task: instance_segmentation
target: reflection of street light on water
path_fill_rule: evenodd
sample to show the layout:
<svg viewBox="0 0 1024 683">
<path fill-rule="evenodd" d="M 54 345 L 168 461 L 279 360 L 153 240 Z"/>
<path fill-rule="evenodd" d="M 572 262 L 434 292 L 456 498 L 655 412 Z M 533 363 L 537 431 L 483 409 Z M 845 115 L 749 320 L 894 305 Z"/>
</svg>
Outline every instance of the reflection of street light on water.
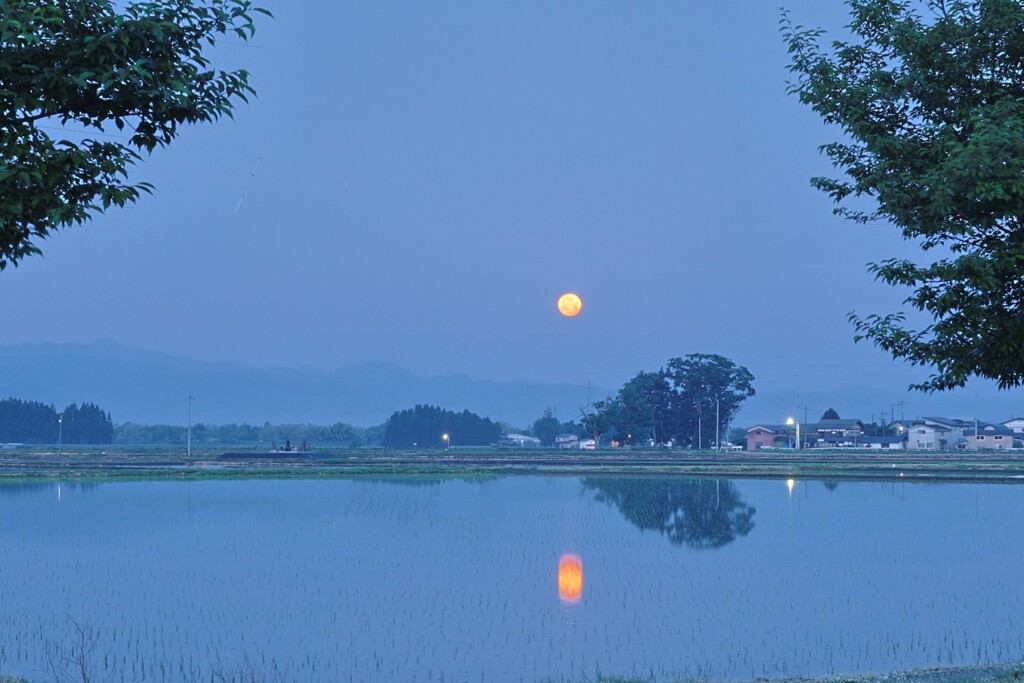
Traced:
<svg viewBox="0 0 1024 683">
<path fill-rule="evenodd" d="M 791 495 L 795 487 L 796 483 L 794 479 L 787 479 L 786 483 L 788 490 L 789 494 Z"/>
</svg>

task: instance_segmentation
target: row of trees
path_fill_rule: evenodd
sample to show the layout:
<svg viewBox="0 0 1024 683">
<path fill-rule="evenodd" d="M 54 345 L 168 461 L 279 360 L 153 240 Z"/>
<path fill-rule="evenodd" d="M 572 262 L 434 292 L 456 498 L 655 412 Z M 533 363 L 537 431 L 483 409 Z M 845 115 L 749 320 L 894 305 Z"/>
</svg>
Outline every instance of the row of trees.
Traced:
<svg viewBox="0 0 1024 683">
<path fill-rule="evenodd" d="M 261 427 L 242 423 L 217 425 L 197 424 L 192 427 L 192 445 L 258 447 L 262 444 L 270 446 L 287 442 L 304 443 L 310 446 L 340 446 L 354 448 L 366 446 L 379 446 L 382 441 L 384 426 L 365 428 L 343 423 L 331 425 L 293 424 L 283 424 L 273 425 L 268 422 Z M 184 445 L 189 434 L 185 426 L 171 425 L 141 425 L 133 423 L 126 423 L 115 427 L 114 443 L 126 445 Z"/>
<path fill-rule="evenodd" d="M 0 442 L 37 444 L 61 442 L 71 444 L 108 444 L 114 441 L 114 426 L 111 416 L 93 403 L 71 404 L 58 414 L 53 405 L 47 405 L 40 402 L 9 398 L 0 402 Z"/>
<path fill-rule="evenodd" d="M 488 418 L 483 418 L 467 410 L 457 413 L 429 405 L 418 405 L 413 408 L 394 413 L 387 421 L 382 445 L 387 448 L 437 448 L 451 446 L 481 446 L 490 445 L 498 441 L 502 433 L 502 427 Z"/>
<path fill-rule="evenodd" d="M 615 396 L 592 404 L 581 409 L 580 423 L 559 423 L 548 410 L 533 426 L 534 434 L 546 445 L 553 443 L 553 430 L 587 436 L 599 443 L 613 439 L 625 444 L 670 443 L 678 447 L 709 448 L 728 434 L 728 427 L 745 399 L 754 395 L 753 376 L 745 367 L 736 365 L 732 360 L 716 354 L 691 354 L 684 357 L 670 359 L 664 368 L 651 372 L 641 372 L 623 385 Z"/>
</svg>

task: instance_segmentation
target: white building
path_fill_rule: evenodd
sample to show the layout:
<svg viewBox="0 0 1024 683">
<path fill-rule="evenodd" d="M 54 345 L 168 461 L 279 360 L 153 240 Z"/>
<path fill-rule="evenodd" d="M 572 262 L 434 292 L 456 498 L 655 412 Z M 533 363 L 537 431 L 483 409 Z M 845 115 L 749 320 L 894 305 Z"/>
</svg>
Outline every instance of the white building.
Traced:
<svg viewBox="0 0 1024 683">
<path fill-rule="evenodd" d="M 1024 434 L 1024 418 L 1013 418 L 1002 423 L 1006 427 L 1010 429 L 1017 434 Z"/>
<path fill-rule="evenodd" d="M 563 433 L 556 436 L 554 443 L 555 447 L 562 449 L 576 449 L 580 447 L 579 442 L 579 437 L 574 434 Z"/>
<path fill-rule="evenodd" d="M 907 445 L 907 450 L 948 450 L 950 430 L 938 426 L 921 423 L 908 425 L 906 429 Z"/>
<path fill-rule="evenodd" d="M 539 438 L 533 436 L 515 433 L 503 434 L 501 441 L 503 445 L 522 448 L 541 447 L 541 442 Z"/>
<path fill-rule="evenodd" d="M 964 447 L 959 445 L 965 441 L 965 436 L 968 431 L 973 431 L 974 424 L 974 420 L 965 420 L 954 418 L 930 417 L 923 417 L 924 424 L 932 426 L 945 431 L 944 443 L 938 446 L 938 450 L 951 450 Z"/>
</svg>

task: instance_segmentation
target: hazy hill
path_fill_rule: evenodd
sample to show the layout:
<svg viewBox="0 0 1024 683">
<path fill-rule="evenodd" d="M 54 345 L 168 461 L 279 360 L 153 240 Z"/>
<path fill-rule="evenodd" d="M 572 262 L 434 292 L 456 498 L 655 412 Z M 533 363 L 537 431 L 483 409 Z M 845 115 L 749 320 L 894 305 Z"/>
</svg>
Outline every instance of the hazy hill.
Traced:
<svg viewBox="0 0 1024 683">
<path fill-rule="evenodd" d="M 427 402 L 452 410 L 466 410 L 523 427 L 541 415 L 545 406 L 556 406 L 565 420 L 575 416 L 577 406 L 587 400 L 587 387 L 537 382 L 502 382 L 474 380 L 465 375 L 422 378 L 395 365 L 379 362 L 362 363 L 323 373 L 280 369 L 263 369 L 227 363 L 204 362 L 124 346 L 109 341 L 84 344 L 50 344 L 0 346 L 0 395 L 52 403 L 60 407 L 71 402 L 92 401 L 111 413 L 115 422 L 185 424 L 187 417 L 187 395 L 194 394 L 193 421 L 210 423 L 247 422 L 251 424 L 297 422 L 324 424 L 343 422 L 366 426 L 382 423 L 392 412 Z M 593 396 L 604 397 L 608 391 L 594 388 Z"/>
</svg>

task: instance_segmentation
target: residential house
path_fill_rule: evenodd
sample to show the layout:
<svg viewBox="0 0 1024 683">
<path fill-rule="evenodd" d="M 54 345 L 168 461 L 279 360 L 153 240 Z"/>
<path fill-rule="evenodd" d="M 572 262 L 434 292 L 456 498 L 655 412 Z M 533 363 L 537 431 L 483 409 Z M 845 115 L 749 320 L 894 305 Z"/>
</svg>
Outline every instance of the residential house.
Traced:
<svg viewBox="0 0 1024 683">
<path fill-rule="evenodd" d="M 556 448 L 565 449 L 579 449 L 579 437 L 574 434 L 563 433 L 556 435 L 554 444 Z"/>
<path fill-rule="evenodd" d="M 1024 434 L 1024 418 L 1012 418 L 1002 423 L 1002 424 L 1017 434 Z"/>
<path fill-rule="evenodd" d="M 961 444 L 965 441 L 965 434 L 969 431 L 973 431 L 974 421 L 954 418 L 930 417 L 925 417 L 921 419 L 925 425 L 936 427 L 946 431 L 945 444 L 937 446 L 938 450 L 951 450 L 957 448 L 962 448 Z"/>
<path fill-rule="evenodd" d="M 785 438 L 788 428 L 781 425 L 770 425 L 758 424 L 747 429 L 747 440 L 746 451 L 755 451 L 764 448 L 771 448 L 775 446 L 777 440 Z"/>
<path fill-rule="evenodd" d="M 864 425 L 859 419 L 827 419 L 821 420 L 815 424 L 809 424 L 802 427 L 807 433 L 816 432 L 820 437 L 829 436 L 856 437 L 864 434 Z"/>
<path fill-rule="evenodd" d="M 1015 434 L 1013 430 L 1001 424 L 983 423 L 978 422 L 971 431 L 966 432 L 966 449 L 971 450 L 1003 450 L 1012 448 Z"/>
<path fill-rule="evenodd" d="M 927 424 L 923 422 L 916 422 L 905 425 L 904 433 L 907 439 L 907 450 L 948 450 L 950 446 L 950 429 L 934 424 Z"/>
<path fill-rule="evenodd" d="M 887 436 L 868 436 L 856 434 L 848 436 L 819 436 L 814 443 L 814 448 L 833 449 L 845 448 L 870 449 L 884 449 L 901 450 L 905 448 L 905 435 Z"/>
<path fill-rule="evenodd" d="M 864 427 L 862 421 L 855 419 L 826 419 L 818 422 L 801 425 L 802 434 L 801 439 L 805 445 L 810 447 L 827 448 L 857 447 L 863 444 Z"/>
<path fill-rule="evenodd" d="M 903 450 L 906 446 L 906 436 L 905 435 L 887 436 L 863 436 L 861 442 L 861 447 L 869 449 L 881 450 Z"/>
<path fill-rule="evenodd" d="M 541 446 L 541 440 L 533 436 L 515 433 L 507 433 L 502 435 L 499 441 L 500 445 L 521 448 L 537 448 Z"/>
</svg>

